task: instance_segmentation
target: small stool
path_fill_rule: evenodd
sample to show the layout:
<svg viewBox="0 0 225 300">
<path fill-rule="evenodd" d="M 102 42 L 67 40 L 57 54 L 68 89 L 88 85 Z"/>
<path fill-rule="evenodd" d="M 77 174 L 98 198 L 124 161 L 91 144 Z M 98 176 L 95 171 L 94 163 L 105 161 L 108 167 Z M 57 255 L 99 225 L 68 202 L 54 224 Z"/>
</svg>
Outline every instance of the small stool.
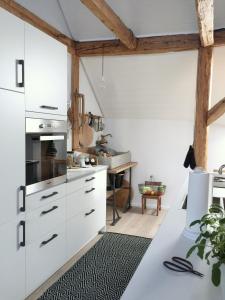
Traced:
<svg viewBox="0 0 225 300">
<path fill-rule="evenodd" d="M 157 201 L 157 217 L 159 213 L 159 212 L 161 209 L 161 196 L 157 196 L 146 194 L 142 194 L 142 214 L 144 214 L 144 209 L 146 209 L 146 200 L 149 199 L 156 199 Z"/>
</svg>

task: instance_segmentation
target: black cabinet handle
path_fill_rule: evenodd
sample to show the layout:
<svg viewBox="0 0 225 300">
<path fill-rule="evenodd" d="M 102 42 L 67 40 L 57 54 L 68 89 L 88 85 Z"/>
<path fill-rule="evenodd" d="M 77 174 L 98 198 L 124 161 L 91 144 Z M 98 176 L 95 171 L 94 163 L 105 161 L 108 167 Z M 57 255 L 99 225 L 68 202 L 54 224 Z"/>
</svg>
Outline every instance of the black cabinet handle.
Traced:
<svg viewBox="0 0 225 300">
<path fill-rule="evenodd" d="M 24 60 L 16 60 L 16 86 L 19 87 L 24 87 Z M 18 66 L 21 65 L 22 69 L 22 80 L 20 83 L 18 80 L 19 75 L 18 74 Z"/>
<path fill-rule="evenodd" d="M 50 106 L 45 105 L 41 105 L 40 108 L 51 110 L 58 110 L 58 107 Z"/>
<path fill-rule="evenodd" d="M 24 192 L 23 193 L 23 206 L 19 208 L 21 209 L 18 209 L 22 212 L 25 212 L 26 206 L 26 187 L 24 186 L 20 186 L 20 191 Z"/>
<path fill-rule="evenodd" d="M 59 235 L 57 234 L 53 234 L 51 238 L 47 240 L 42 242 L 41 245 L 42 246 L 46 245 L 47 244 L 57 237 Z"/>
<path fill-rule="evenodd" d="M 44 215 L 49 213 L 54 210 L 58 208 L 58 206 L 53 206 L 51 209 L 44 211 L 41 212 L 41 215 Z"/>
<path fill-rule="evenodd" d="M 45 199 L 49 198 L 58 194 L 58 192 L 55 192 L 51 193 L 52 194 L 42 196 L 41 199 Z"/>
<path fill-rule="evenodd" d="M 85 213 L 85 216 L 87 216 L 93 213 L 94 211 L 95 213 L 95 209 L 91 209 L 91 211 L 87 213 Z"/>
<path fill-rule="evenodd" d="M 91 177 L 91 178 L 85 180 L 85 182 L 87 182 L 91 181 L 95 179 L 95 177 Z"/>
<path fill-rule="evenodd" d="M 23 227 L 23 241 L 18 244 L 22 247 L 25 247 L 25 221 L 20 221 L 19 225 Z"/>
<path fill-rule="evenodd" d="M 95 188 L 92 188 L 92 189 L 85 191 L 85 193 L 89 193 L 95 190 Z"/>
</svg>

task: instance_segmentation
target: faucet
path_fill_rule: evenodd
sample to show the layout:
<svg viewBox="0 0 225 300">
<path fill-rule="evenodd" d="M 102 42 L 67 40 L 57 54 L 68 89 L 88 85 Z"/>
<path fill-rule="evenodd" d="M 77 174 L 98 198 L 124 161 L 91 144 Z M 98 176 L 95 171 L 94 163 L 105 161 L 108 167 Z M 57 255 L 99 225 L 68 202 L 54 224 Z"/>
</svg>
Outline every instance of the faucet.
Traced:
<svg viewBox="0 0 225 300">
<path fill-rule="evenodd" d="M 222 165 L 221 165 L 218 171 L 218 172 L 221 176 L 223 172 L 224 167 L 225 169 L 225 164 L 224 164 Z"/>
</svg>

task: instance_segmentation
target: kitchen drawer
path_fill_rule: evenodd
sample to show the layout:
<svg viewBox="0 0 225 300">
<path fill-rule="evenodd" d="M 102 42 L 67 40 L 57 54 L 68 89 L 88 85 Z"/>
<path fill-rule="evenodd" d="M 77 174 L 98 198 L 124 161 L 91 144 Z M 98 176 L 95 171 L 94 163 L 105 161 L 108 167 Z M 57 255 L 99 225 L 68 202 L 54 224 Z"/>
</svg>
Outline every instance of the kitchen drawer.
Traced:
<svg viewBox="0 0 225 300">
<path fill-rule="evenodd" d="M 38 208 L 44 205 L 46 205 L 54 200 L 59 199 L 64 197 L 66 193 L 66 184 L 63 184 L 56 186 L 42 191 L 28 196 L 26 198 L 26 211 L 29 212 L 34 209 Z"/>
<path fill-rule="evenodd" d="M 82 178 L 78 179 L 75 180 L 67 183 L 67 195 L 75 192 L 81 189 L 81 188 L 93 186 L 96 184 L 96 174 L 91 174 L 93 175 L 86 176 Z"/>
<path fill-rule="evenodd" d="M 91 209 L 86 212 L 91 214 L 85 216 L 85 212 L 80 214 L 70 219 L 66 222 L 67 242 L 67 253 L 68 259 L 72 257 L 74 255 L 83 247 L 93 238 L 98 234 L 97 221 L 98 211 L 94 208 L 92 208 L 96 210 L 91 213 Z"/>
<path fill-rule="evenodd" d="M 43 235 L 47 233 L 52 231 L 58 224 L 65 222 L 65 197 L 60 199 L 54 200 L 47 204 L 27 214 L 26 219 L 26 231 L 27 229 L 26 236 L 26 244 L 29 244 L 36 240 Z"/>
<path fill-rule="evenodd" d="M 66 218 L 68 219 L 72 217 L 81 213 L 86 213 L 84 212 L 88 211 L 93 208 L 96 208 L 96 203 L 95 198 L 96 190 L 93 185 L 88 185 L 77 191 L 71 194 L 67 195 L 66 200 Z"/>
<path fill-rule="evenodd" d="M 27 285 L 27 296 L 31 293 L 37 288 L 45 281 L 63 265 L 66 261 L 66 249 L 65 226 L 65 222 L 64 224 L 59 225 L 53 230 L 26 247 L 26 263 Z"/>
</svg>

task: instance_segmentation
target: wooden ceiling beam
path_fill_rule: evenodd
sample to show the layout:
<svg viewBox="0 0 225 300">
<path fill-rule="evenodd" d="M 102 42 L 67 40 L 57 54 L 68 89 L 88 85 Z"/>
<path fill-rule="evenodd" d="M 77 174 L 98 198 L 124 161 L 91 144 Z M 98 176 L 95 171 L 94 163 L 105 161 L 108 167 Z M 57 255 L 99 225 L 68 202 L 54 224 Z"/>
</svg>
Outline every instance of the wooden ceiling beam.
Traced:
<svg viewBox="0 0 225 300">
<path fill-rule="evenodd" d="M 134 35 L 132 31 L 126 27 L 126 26 L 119 17 L 111 8 L 106 2 L 105 0 L 81 0 L 81 1 L 101 22 L 112 31 L 125 46 L 129 49 L 135 49 L 137 44 L 137 40 Z"/>
<path fill-rule="evenodd" d="M 76 52 L 78 56 L 101 56 L 104 51 L 104 55 L 112 56 L 117 55 L 130 55 L 141 54 L 162 53 L 178 51 L 194 50 L 199 49 L 201 45 L 200 43 L 199 34 L 179 34 L 177 35 L 153 36 L 154 37 L 137 38 L 137 45 L 136 49 L 129 49 L 122 44 L 119 40 L 105 40 L 99 41 L 77 42 L 76 45 Z M 225 28 L 214 30 L 214 46 L 225 46 Z"/>
<path fill-rule="evenodd" d="M 210 125 L 223 115 L 225 112 L 225 98 L 224 98 L 221 100 L 212 107 L 208 112 L 207 120 L 207 124 L 208 126 Z"/>
<path fill-rule="evenodd" d="M 214 35 L 213 37 L 214 29 L 214 1 L 212 0 L 196 0 L 196 5 L 198 24 L 199 30 L 201 43 L 202 47 L 205 47 L 210 46 L 214 44 Z"/>
<path fill-rule="evenodd" d="M 127 55 L 140 54 L 161 53 L 190 50 L 195 50 L 200 47 L 199 34 L 177 34 L 179 35 L 155 36 L 153 37 L 137 38 L 137 47 L 134 49 L 129 49 L 125 46 L 118 40 L 109 40 L 85 42 L 76 42 L 76 52 L 78 56 L 101 56 L 102 54 L 111 56 L 116 55 Z"/>
<path fill-rule="evenodd" d="M 71 49 L 75 47 L 75 41 L 71 39 L 40 18 L 22 6 L 16 2 L 11 0 L 0 0 L 0 6 L 16 16 L 27 22 L 32 25 L 51 36 L 66 45 L 69 49 L 69 51 L 73 51 Z"/>
</svg>

